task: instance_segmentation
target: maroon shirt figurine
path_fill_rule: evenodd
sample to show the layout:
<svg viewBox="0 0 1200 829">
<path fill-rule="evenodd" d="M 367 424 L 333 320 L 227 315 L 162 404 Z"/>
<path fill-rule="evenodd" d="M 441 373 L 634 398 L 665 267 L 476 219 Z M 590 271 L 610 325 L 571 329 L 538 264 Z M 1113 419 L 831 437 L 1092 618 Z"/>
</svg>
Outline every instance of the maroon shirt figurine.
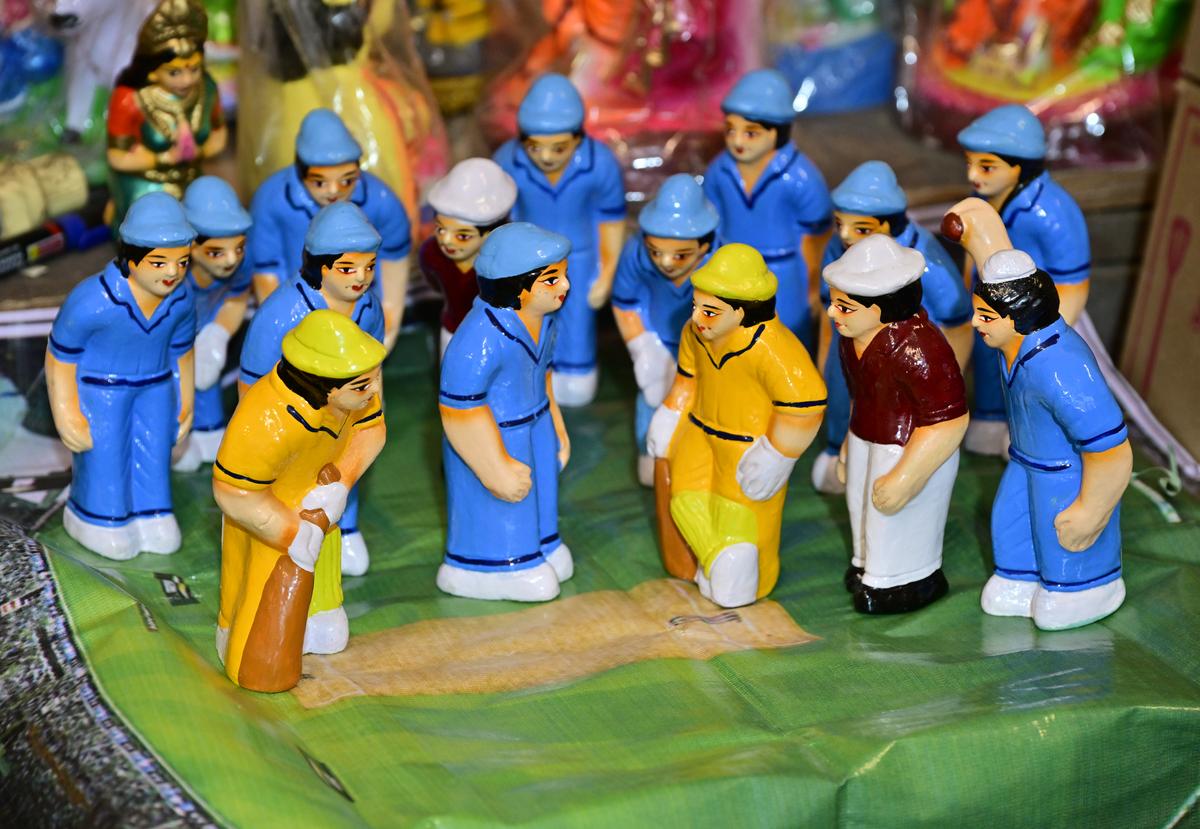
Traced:
<svg viewBox="0 0 1200 829">
<path fill-rule="evenodd" d="M 443 297 L 443 307 L 441 315 L 441 326 L 452 335 L 470 310 L 475 297 L 479 294 L 475 271 L 473 267 L 466 271 L 460 270 L 457 264 L 442 252 L 435 238 L 430 237 L 419 248 L 419 263 L 422 271 L 431 284 L 441 290 Z"/>
</svg>

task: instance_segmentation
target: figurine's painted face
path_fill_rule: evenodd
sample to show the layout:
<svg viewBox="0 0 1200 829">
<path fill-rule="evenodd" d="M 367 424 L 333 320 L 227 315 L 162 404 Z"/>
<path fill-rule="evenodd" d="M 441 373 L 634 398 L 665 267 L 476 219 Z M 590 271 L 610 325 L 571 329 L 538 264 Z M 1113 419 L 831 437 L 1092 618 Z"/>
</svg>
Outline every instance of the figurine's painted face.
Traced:
<svg viewBox="0 0 1200 829">
<path fill-rule="evenodd" d="M 776 130 L 764 128 L 761 124 L 749 120 L 739 115 L 730 113 L 725 116 L 725 146 L 739 164 L 755 164 L 774 151 L 776 142 Z"/>
<path fill-rule="evenodd" d="M 1010 318 L 1001 315 L 978 296 L 973 296 L 975 314 L 972 320 L 973 327 L 979 332 L 985 344 L 990 347 L 1000 349 L 1011 343 L 1015 337 L 1020 336 L 1016 330 L 1014 321 Z"/>
<path fill-rule="evenodd" d="M 381 384 L 381 367 L 377 367 L 357 377 L 340 387 L 332 390 L 329 395 L 328 404 L 335 409 L 348 413 L 361 410 L 369 404 L 374 396 L 380 392 Z"/>
<path fill-rule="evenodd" d="M 878 305 L 864 306 L 852 299 L 845 293 L 836 289 L 831 289 L 831 301 L 827 314 L 840 335 L 851 339 L 865 335 L 881 326 L 881 311 Z"/>
<path fill-rule="evenodd" d="M 965 153 L 967 164 L 967 177 L 976 195 L 986 199 L 1001 195 L 1015 187 L 1019 180 L 1020 166 L 1009 164 L 994 154 L 969 151 Z"/>
<path fill-rule="evenodd" d="M 152 249 L 137 265 L 128 260 L 129 272 L 129 279 L 144 291 L 160 298 L 166 297 L 179 285 L 187 271 L 191 254 L 191 245 L 175 247 Z"/>
<path fill-rule="evenodd" d="M 559 172 L 566 166 L 581 142 L 582 138 L 572 133 L 565 132 L 553 134 L 527 136 L 523 142 L 523 147 L 528 156 L 543 173 L 550 174 Z"/>
<path fill-rule="evenodd" d="M 222 280 L 230 278 L 237 270 L 243 261 L 245 252 L 245 234 L 233 237 L 211 238 L 201 244 L 192 244 L 192 262 L 193 270 L 199 269 L 213 279 Z"/>
<path fill-rule="evenodd" d="M 846 249 L 876 233 L 890 234 L 890 227 L 888 222 L 875 217 L 859 214 L 848 213 L 835 210 L 833 214 L 836 233 Z"/>
<path fill-rule="evenodd" d="M 331 267 L 322 266 L 322 289 L 339 301 L 352 303 L 364 295 L 374 280 L 376 267 L 376 254 L 364 252 L 348 252 L 340 255 Z"/>
<path fill-rule="evenodd" d="M 195 90 L 202 79 L 204 70 L 203 55 L 200 51 L 185 57 L 177 57 L 163 64 L 148 74 L 149 80 L 179 98 L 186 98 Z"/>
<path fill-rule="evenodd" d="M 547 267 L 541 274 L 529 290 L 521 292 L 521 308 L 543 314 L 552 313 L 562 307 L 571 285 L 567 277 L 567 263 L 565 259 Z"/>
<path fill-rule="evenodd" d="M 486 236 L 476 226 L 438 213 L 435 218 L 435 227 L 434 234 L 438 245 L 443 254 L 452 261 L 459 262 L 469 261 L 476 256 Z"/>
<path fill-rule="evenodd" d="M 305 187 L 311 197 L 322 207 L 336 202 L 348 200 L 353 192 L 361 174 L 361 170 L 357 162 L 353 161 L 337 165 L 309 167 L 303 181 Z"/>
<path fill-rule="evenodd" d="M 702 244 L 696 239 L 677 239 L 645 235 L 644 240 L 645 248 L 656 268 L 667 278 L 675 280 L 690 274 L 710 248 L 709 243 Z"/>
<path fill-rule="evenodd" d="M 743 309 L 736 309 L 725 301 L 711 294 L 696 289 L 693 299 L 692 323 L 700 337 L 704 340 L 710 342 L 723 338 L 734 331 L 740 326 L 745 314 Z"/>
</svg>

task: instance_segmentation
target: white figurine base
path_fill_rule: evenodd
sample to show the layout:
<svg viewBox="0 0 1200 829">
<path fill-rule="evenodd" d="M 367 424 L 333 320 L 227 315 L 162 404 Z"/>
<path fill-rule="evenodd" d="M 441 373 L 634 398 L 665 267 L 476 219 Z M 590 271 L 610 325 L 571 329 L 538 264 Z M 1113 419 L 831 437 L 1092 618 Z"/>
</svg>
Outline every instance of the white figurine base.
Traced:
<svg viewBox="0 0 1200 829">
<path fill-rule="evenodd" d="M 649 455 L 639 455 L 637 461 L 637 475 L 639 484 L 645 487 L 654 487 L 655 463 L 655 458 Z"/>
<path fill-rule="evenodd" d="M 812 468 L 811 479 L 814 489 L 820 493 L 831 495 L 840 495 L 845 493 L 846 485 L 837 478 L 837 455 L 832 455 L 826 452 L 822 452 L 817 455 Z"/>
<path fill-rule="evenodd" d="M 574 570 L 573 563 L 573 557 L 568 547 L 562 543 L 548 556 L 546 556 L 546 561 L 553 569 L 557 578 L 560 583 L 565 582 L 572 578 Z"/>
<path fill-rule="evenodd" d="M 726 547 L 718 553 L 709 570 L 708 582 L 710 582 L 711 600 L 722 607 L 738 607 L 754 603 L 757 597 L 758 581 L 758 550 L 756 545 L 741 541 Z M 703 568 L 698 568 L 697 573 L 701 573 Z"/>
<path fill-rule="evenodd" d="M 596 394 L 598 383 L 598 369 L 593 369 L 589 372 L 580 374 L 552 372 L 552 387 L 555 399 L 560 407 L 579 407 L 587 405 L 592 402 Z"/>
<path fill-rule="evenodd" d="M 1039 582 L 1009 579 L 994 573 L 985 585 L 981 594 L 981 607 L 984 612 L 993 616 L 1012 616 L 1029 618 L 1033 616 L 1032 604 L 1039 591 Z"/>
<path fill-rule="evenodd" d="M 436 582 L 439 589 L 446 593 L 466 598 L 531 602 L 547 601 L 559 596 L 559 581 L 553 568 L 547 563 L 516 571 L 492 572 L 482 572 L 456 567 L 443 563 L 439 568 Z"/>
<path fill-rule="evenodd" d="M 969 422 L 963 445 L 966 450 L 975 454 L 1007 458 L 1010 441 L 1007 421 L 985 420 L 973 420 Z"/>
<path fill-rule="evenodd" d="M 308 618 L 304 636 L 303 653 L 324 654 L 334 654 L 344 650 L 348 641 L 348 620 L 343 606 L 334 609 L 317 613 Z"/>
<path fill-rule="evenodd" d="M 342 535 L 341 570 L 344 575 L 353 576 L 361 576 L 367 572 L 369 565 L 369 552 L 361 532 L 354 532 Z"/>
<path fill-rule="evenodd" d="M 181 543 L 181 531 L 174 514 L 169 513 L 153 517 L 136 519 L 133 523 L 137 534 L 140 538 L 140 547 L 142 551 L 158 554 L 172 554 L 179 550 Z"/>
<path fill-rule="evenodd" d="M 92 552 L 107 558 L 120 561 L 132 559 L 138 554 L 140 541 L 138 534 L 132 522 L 118 527 L 103 526 L 90 523 L 79 517 L 68 504 L 64 507 L 63 524 L 68 535 Z"/>
<path fill-rule="evenodd" d="M 1041 630 L 1063 630 L 1083 626 L 1104 618 L 1116 611 L 1124 601 L 1126 591 L 1123 579 L 1119 578 L 1115 581 L 1091 589 L 1074 592 L 1063 592 L 1040 589 L 1034 599 L 1032 613 L 1034 622 Z"/>
</svg>

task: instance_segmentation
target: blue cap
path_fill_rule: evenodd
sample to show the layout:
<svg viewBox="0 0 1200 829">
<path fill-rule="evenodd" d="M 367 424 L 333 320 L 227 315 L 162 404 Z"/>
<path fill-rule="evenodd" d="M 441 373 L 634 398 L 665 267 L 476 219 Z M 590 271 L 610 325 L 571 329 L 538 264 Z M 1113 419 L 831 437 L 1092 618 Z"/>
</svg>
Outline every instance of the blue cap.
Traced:
<svg viewBox="0 0 1200 829">
<path fill-rule="evenodd" d="M 675 174 L 666 179 L 654 199 L 647 203 L 638 216 L 638 223 L 644 233 L 658 237 L 677 239 L 699 239 L 715 229 L 719 222 L 719 215 L 715 207 L 705 196 L 701 187 L 690 174 Z"/>
<path fill-rule="evenodd" d="M 571 251 L 571 244 L 567 237 L 545 230 L 529 222 L 514 222 L 502 226 L 491 232 L 485 240 L 475 261 L 476 275 L 482 279 L 494 280 L 518 276 L 565 259 Z"/>
<path fill-rule="evenodd" d="M 359 161 L 363 153 L 360 146 L 338 115 L 329 109 L 319 108 L 311 111 L 303 118 L 296 140 L 296 155 L 299 161 L 308 166 L 329 166 Z"/>
<path fill-rule="evenodd" d="M 528 135 L 546 135 L 578 131 L 584 125 L 584 103 L 578 91 L 566 77 L 560 74 L 549 73 L 541 76 L 534 82 L 520 104 L 517 115 L 517 123 L 521 132 Z"/>
<path fill-rule="evenodd" d="M 891 215 L 902 212 L 907 208 L 906 194 L 898 183 L 894 172 L 889 165 L 881 161 L 868 161 L 855 168 L 839 186 L 831 192 L 834 209 L 843 212 L 874 217 Z"/>
<path fill-rule="evenodd" d="M 183 204 L 188 221 L 199 235 L 214 238 L 229 238 L 246 234 L 252 223 L 251 216 L 243 207 L 231 185 L 216 176 L 202 176 L 189 185 L 184 195 Z"/>
<path fill-rule="evenodd" d="M 118 230 L 119 238 L 126 243 L 147 248 L 166 248 L 190 245 L 197 233 L 188 222 L 183 207 L 176 198 L 162 191 L 152 191 L 137 198 L 129 208 Z"/>
<path fill-rule="evenodd" d="M 312 255 L 335 255 L 347 252 L 376 252 L 381 244 L 381 237 L 360 208 L 352 202 L 336 202 L 321 209 L 312 220 L 305 236 L 304 249 Z"/>
<path fill-rule="evenodd" d="M 741 77 L 721 103 L 722 112 L 736 114 L 753 121 L 779 124 L 790 123 L 796 116 L 793 106 L 793 89 L 783 74 L 773 69 L 763 69 L 750 72 Z"/>
<path fill-rule="evenodd" d="M 1044 128 L 1034 114 L 1024 106 L 1012 104 L 997 107 L 974 121 L 958 134 L 959 145 L 966 151 L 982 152 L 1033 160 L 1044 160 L 1046 152 Z"/>
</svg>

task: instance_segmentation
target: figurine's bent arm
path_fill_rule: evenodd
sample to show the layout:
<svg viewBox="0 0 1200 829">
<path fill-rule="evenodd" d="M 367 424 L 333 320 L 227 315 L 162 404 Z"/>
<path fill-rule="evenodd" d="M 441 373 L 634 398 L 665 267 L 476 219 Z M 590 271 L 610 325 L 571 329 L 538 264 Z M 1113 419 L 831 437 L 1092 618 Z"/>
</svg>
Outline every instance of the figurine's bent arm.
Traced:
<svg viewBox="0 0 1200 829">
<path fill-rule="evenodd" d="M 352 487 L 376 459 L 383 449 L 386 438 L 386 425 L 381 422 L 376 425 L 365 428 L 356 428 L 354 434 L 335 464 L 341 475 L 341 481 L 348 487 Z"/>
<path fill-rule="evenodd" d="M 553 424 L 559 444 L 558 459 L 560 470 L 564 468 L 569 461 L 571 448 L 569 437 L 561 411 L 554 396 L 550 372 L 546 376 L 546 390 Z"/>
<path fill-rule="evenodd" d="M 686 412 L 691 408 L 696 386 L 695 378 L 677 371 L 675 379 L 662 405 L 678 412 Z"/>
<path fill-rule="evenodd" d="M 1068 324 L 1073 326 L 1085 309 L 1090 289 L 1090 280 L 1085 280 L 1075 283 L 1056 284 L 1056 290 L 1059 295 L 1060 307 L 1060 314 Z"/>
<path fill-rule="evenodd" d="M 599 226 L 599 244 L 600 266 L 599 273 L 588 294 L 589 305 L 595 310 L 601 307 L 609 300 L 617 266 L 624 242 L 625 220 L 623 216 L 621 219 L 601 222 Z"/>
<path fill-rule="evenodd" d="M 382 293 L 382 300 L 385 328 L 384 344 L 390 353 L 394 345 L 402 323 L 409 278 L 409 262 L 407 258 L 392 260 L 381 260 L 379 264 Z"/>
<path fill-rule="evenodd" d="M 529 467 L 511 457 L 504 446 L 498 426 L 489 406 L 483 405 L 467 409 L 456 409 L 443 405 L 439 405 L 445 435 L 451 446 L 490 492 L 500 499 L 511 502 L 521 501 L 528 493 L 531 479 Z"/>
<path fill-rule="evenodd" d="M 877 510 L 888 515 L 895 514 L 920 493 L 930 478 L 951 456 L 959 447 L 965 434 L 970 417 L 964 414 L 956 418 L 914 429 L 896 466 L 889 472 L 876 480 L 872 500 Z"/>
<path fill-rule="evenodd" d="M 178 423 L 177 442 L 182 441 L 190 431 L 194 414 L 195 378 L 194 380 L 195 354 L 194 349 L 189 349 L 186 353 L 180 356 L 177 363 L 180 377 L 180 411 L 178 417 Z"/>
<path fill-rule="evenodd" d="M 954 353 L 955 359 L 960 371 L 965 370 L 966 366 L 970 359 L 974 342 L 974 331 L 970 320 L 958 326 L 950 327 L 939 327 Z"/>
<path fill-rule="evenodd" d="M 822 277 L 822 270 L 821 266 L 826 248 L 833 231 L 831 227 L 820 234 L 807 235 L 803 237 L 800 245 L 801 255 L 806 265 L 808 276 L 808 297 L 810 307 L 820 307 L 820 288 Z"/>
<path fill-rule="evenodd" d="M 141 173 L 155 168 L 158 163 L 158 157 L 153 151 L 141 144 L 135 144 L 128 149 L 122 149 L 118 147 L 109 147 L 106 153 L 108 164 L 114 171 L 124 173 Z"/>
<path fill-rule="evenodd" d="M 1109 521 L 1131 478 L 1132 468 L 1132 451 L 1128 439 L 1106 451 L 1081 453 L 1082 465 L 1082 478 L 1079 496 L 1057 516 L 1054 522 L 1061 546 L 1072 552 L 1080 552 L 1092 546 Z"/>
<path fill-rule="evenodd" d="M 60 361 L 47 349 L 45 364 L 47 387 L 54 424 L 64 445 L 72 452 L 84 452 L 93 448 L 90 426 L 80 406 L 76 376 L 77 365 Z"/>
<path fill-rule="evenodd" d="M 832 320 L 823 311 L 818 314 L 818 343 L 816 368 L 824 375 L 827 360 L 831 358 L 831 350 L 833 338 Z"/>
<path fill-rule="evenodd" d="M 227 298 L 213 320 L 232 337 L 238 330 L 244 321 L 248 305 L 249 291 L 244 292 Z"/>
<path fill-rule="evenodd" d="M 815 411 L 806 410 L 796 413 L 786 413 L 776 409 L 771 418 L 767 432 L 767 438 L 778 452 L 790 458 L 797 458 L 807 449 L 819 431 L 825 409 L 821 408 Z"/>
<path fill-rule="evenodd" d="M 620 334 L 624 342 L 628 343 L 647 330 L 640 314 L 636 310 L 619 308 L 615 304 L 612 311 Z"/>
<path fill-rule="evenodd" d="M 291 510 L 267 488 L 258 490 L 246 490 L 235 487 L 221 480 L 213 480 L 213 493 L 218 506 L 227 518 L 233 521 L 259 540 L 283 553 L 287 550 L 299 527 L 300 521 L 299 515 Z"/>
</svg>

